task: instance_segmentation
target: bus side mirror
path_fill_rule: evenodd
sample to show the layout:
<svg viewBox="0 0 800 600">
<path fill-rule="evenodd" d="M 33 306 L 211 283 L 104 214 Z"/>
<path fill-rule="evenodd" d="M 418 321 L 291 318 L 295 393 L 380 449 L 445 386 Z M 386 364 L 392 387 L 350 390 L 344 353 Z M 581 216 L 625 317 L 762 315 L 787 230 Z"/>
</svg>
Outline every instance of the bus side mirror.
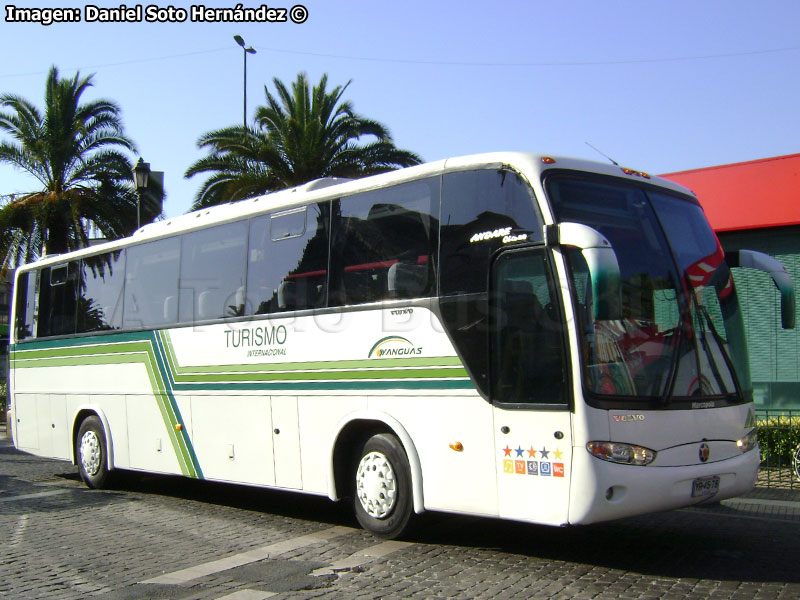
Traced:
<svg viewBox="0 0 800 600">
<path fill-rule="evenodd" d="M 556 225 L 545 226 L 545 239 L 548 246 L 553 247 L 569 246 L 578 248 L 588 265 L 592 294 L 593 316 L 595 321 L 614 320 L 621 320 L 621 276 L 616 254 L 610 242 L 600 233 L 587 225 L 570 222 L 564 222 Z"/>
<path fill-rule="evenodd" d="M 795 294 L 793 282 L 784 265 L 776 259 L 764 253 L 750 250 L 740 250 L 736 251 L 726 252 L 725 260 L 730 268 L 740 267 L 756 269 L 768 273 L 779 291 L 781 296 L 781 322 L 784 329 L 795 329 Z"/>
</svg>

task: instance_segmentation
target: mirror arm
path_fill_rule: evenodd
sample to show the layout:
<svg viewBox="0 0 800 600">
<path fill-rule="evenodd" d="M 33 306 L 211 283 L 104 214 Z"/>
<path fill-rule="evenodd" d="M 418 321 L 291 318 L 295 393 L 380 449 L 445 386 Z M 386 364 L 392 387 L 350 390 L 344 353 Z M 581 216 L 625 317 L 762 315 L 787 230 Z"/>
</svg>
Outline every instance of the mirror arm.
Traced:
<svg viewBox="0 0 800 600">
<path fill-rule="evenodd" d="M 793 329 L 795 325 L 795 292 L 793 282 L 785 267 L 781 262 L 765 253 L 750 250 L 726 251 L 725 259 L 730 269 L 738 267 L 755 269 L 768 273 L 772 279 L 781 296 L 781 321 L 783 329 Z"/>
<path fill-rule="evenodd" d="M 609 240 L 598 231 L 584 224 L 565 222 L 557 224 L 544 226 L 546 244 L 550 247 L 574 247 L 579 249 L 587 263 L 591 281 L 593 313 L 595 320 L 620 320 L 622 312 L 621 305 L 621 275 L 616 255 Z"/>
</svg>

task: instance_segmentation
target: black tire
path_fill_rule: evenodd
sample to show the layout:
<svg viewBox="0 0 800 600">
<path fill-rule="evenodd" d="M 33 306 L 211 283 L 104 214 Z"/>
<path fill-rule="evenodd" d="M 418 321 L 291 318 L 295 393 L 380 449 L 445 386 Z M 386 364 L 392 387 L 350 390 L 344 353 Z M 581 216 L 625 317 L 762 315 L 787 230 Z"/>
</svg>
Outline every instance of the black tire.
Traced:
<svg viewBox="0 0 800 600">
<path fill-rule="evenodd" d="M 408 530 L 413 514 L 413 504 L 412 481 L 408 458 L 400 441 L 393 434 L 377 434 L 368 439 L 360 452 L 353 470 L 354 494 L 353 500 L 356 518 L 363 528 L 381 538 L 392 539 L 399 537 Z"/>
<path fill-rule="evenodd" d="M 111 478 L 111 474 L 108 468 L 107 442 L 101 420 L 96 416 L 92 415 L 83 420 L 79 429 L 76 441 L 75 453 L 81 476 L 85 484 L 91 489 L 103 489 L 109 486 Z"/>
</svg>

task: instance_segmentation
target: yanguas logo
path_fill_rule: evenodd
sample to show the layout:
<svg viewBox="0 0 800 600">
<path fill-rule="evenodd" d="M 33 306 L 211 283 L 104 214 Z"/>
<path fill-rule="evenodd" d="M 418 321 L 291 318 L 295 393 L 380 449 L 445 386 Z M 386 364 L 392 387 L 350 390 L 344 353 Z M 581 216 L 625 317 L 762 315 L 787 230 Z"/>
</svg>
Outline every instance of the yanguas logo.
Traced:
<svg viewBox="0 0 800 600">
<path fill-rule="evenodd" d="M 398 357 L 417 355 L 422 355 L 422 347 L 417 347 L 409 340 L 400 336 L 387 336 L 375 343 L 368 354 L 368 358 L 377 357 L 377 358 Z"/>
</svg>

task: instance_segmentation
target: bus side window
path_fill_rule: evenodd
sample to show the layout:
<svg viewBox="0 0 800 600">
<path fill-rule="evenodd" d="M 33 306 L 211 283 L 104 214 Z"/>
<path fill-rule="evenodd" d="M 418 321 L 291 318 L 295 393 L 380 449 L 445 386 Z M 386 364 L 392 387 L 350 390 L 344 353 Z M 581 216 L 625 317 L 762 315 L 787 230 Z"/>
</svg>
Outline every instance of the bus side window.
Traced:
<svg viewBox="0 0 800 600">
<path fill-rule="evenodd" d="M 484 396 L 489 397 L 488 380 L 489 361 L 488 356 L 489 311 L 487 291 L 489 259 L 500 248 L 543 239 L 542 223 L 531 189 L 523 179 L 515 173 L 505 170 L 484 169 L 445 174 L 442 181 L 441 240 L 439 286 L 441 314 L 445 328 L 471 376 Z"/>
<path fill-rule="evenodd" d="M 77 333 L 120 329 L 122 325 L 122 297 L 125 267 L 125 249 L 89 257 L 82 260 L 80 286 L 80 295 L 78 299 Z"/>
<path fill-rule="evenodd" d="M 191 232 L 182 236 L 181 245 L 180 283 L 178 307 L 178 322 L 185 323 L 240 316 L 244 314 L 245 261 L 248 222 L 240 221 Z"/>
<path fill-rule="evenodd" d="M 542 222 L 531 190 L 518 174 L 505 170 L 486 169 L 448 174 L 443 177 L 440 294 L 486 293 L 488 263 L 490 256 L 498 249 L 531 241 L 540 241 L 543 236 Z"/>
<path fill-rule="evenodd" d="M 172 237 L 128 247 L 125 282 L 123 326 L 127 328 L 143 328 L 173 325 L 177 322 L 178 311 L 177 306 L 179 274 L 180 237 Z"/>
<path fill-rule="evenodd" d="M 498 258 L 492 271 L 493 307 L 491 362 L 493 400 L 504 403 L 527 403 L 565 405 L 566 373 L 564 361 L 563 330 L 553 285 L 546 260 L 546 251 L 542 248 L 509 251 Z"/>
<path fill-rule="evenodd" d="M 77 296 L 79 261 L 72 261 L 66 264 L 56 265 L 42 269 L 41 274 L 40 303 L 38 328 L 37 337 L 74 334 L 76 329 Z"/>
<path fill-rule="evenodd" d="M 39 271 L 29 271 L 20 275 L 17 280 L 17 289 L 15 293 L 17 298 L 16 313 L 16 340 L 20 341 L 34 336 L 34 319 L 35 299 L 37 290 L 37 286 Z"/>
<path fill-rule="evenodd" d="M 430 178 L 343 198 L 335 203 L 332 239 L 331 261 L 332 277 L 330 305 L 348 305 L 404 298 L 426 297 L 435 293 L 434 260 L 437 249 L 439 201 L 439 178 Z"/>
<path fill-rule="evenodd" d="M 328 269 L 328 242 L 330 203 L 323 202 L 259 217 L 252 220 L 250 226 L 247 267 L 247 291 L 246 314 L 262 314 L 324 307 L 327 301 Z"/>
</svg>

